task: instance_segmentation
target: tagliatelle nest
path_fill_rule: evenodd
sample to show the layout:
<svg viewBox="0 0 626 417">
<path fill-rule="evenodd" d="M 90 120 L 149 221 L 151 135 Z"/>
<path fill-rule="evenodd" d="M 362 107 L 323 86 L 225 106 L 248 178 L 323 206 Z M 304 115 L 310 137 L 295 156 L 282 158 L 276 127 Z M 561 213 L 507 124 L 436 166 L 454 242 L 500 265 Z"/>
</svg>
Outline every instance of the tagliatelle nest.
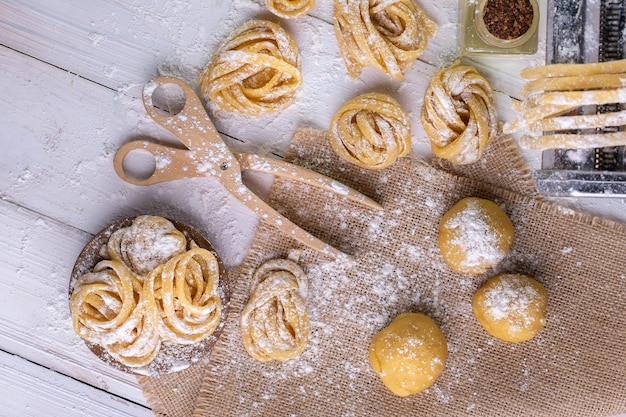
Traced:
<svg viewBox="0 0 626 417">
<path fill-rule="evenodd" d="M 301 67 L 298 48 L 293 37 L 276 23 L 262 20 L 252 20 L 235 30 L 214 54 L 211 60 L 202 73 L 199 80 L 201 92 L 205 100 L 211 100 L 224 110 L 251 115 L 255 115 L 282 110 L 292 104 L 302 83 Z"/>
<path fill-rule="evenodd" d="M 455 164 L 469 164 L 478 161 L 482 156 L 488 144 L 496 137 L 498 129 L 498 122 L 493 91 L 488 82 L 472 67 L 459 65 L 458 62 L 449 67 L 438 71 L 432 77 L 425 94 L 423 107 L 421 113 L 421 121 L 424 129 L 430 139 L 433 153 L 440 158 L 446 159 Z"/>
<path fill-rule="evenodd" d="M 438 28 L 436 23 L 429 18 L 413 0 L 398 0 L 392 1 L 370 0 L 335 0 L 334 11 L 334 25 L 338 46 L 350 76 L 357 79 L 364 67 L 371 66 L 397 80 L 404 78 L 404 73 L 408 68 L 424 51 L 428 42 L 428 36 L 434 36 Z"/>
<path fill-rule="evenodd" d="M 381 169 L 390 165 L 399 157 L 408 155 L 411 150 L 411 136 L 410 121 L 408 115 L 396 100 L 389 96 L 379 93 L 366 93 L 346 102 L 339 110 L 332 119 L 329 132 L 333 150 L 344 159 L 359 166 L 370 169 Z"/>
</svg>

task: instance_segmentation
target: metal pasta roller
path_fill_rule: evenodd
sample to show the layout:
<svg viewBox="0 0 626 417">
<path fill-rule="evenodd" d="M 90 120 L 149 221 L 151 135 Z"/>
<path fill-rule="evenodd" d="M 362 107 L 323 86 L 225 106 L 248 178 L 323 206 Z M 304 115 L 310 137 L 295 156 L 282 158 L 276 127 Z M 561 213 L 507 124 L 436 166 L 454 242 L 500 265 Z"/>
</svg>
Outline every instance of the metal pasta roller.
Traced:
<svg viewBox="0 0 626 417">
<path fill-rule="evenodd" d="M 602 62 L 624 59 L 626 55 L 624 50 L 625 44 L 626 3 L 621 0 L 601 0 L 597 1 L 575 0 L 548 0 L 547 64 Z M 589 196 L 626 197 L 626 155 L 624 146 L 589 149 L 554 149 L 542 151 L 542 169 L 535 173 L 535 181 L 539 193 L 550 196 Z M 607 113 L 623 110 L 623 105 L 619 103 L 611 103 L 583 109 L 585 113 Z M 598 128 L 598 133 L 608 133 L 625 129 L 622 127 Z"/>
</svg>

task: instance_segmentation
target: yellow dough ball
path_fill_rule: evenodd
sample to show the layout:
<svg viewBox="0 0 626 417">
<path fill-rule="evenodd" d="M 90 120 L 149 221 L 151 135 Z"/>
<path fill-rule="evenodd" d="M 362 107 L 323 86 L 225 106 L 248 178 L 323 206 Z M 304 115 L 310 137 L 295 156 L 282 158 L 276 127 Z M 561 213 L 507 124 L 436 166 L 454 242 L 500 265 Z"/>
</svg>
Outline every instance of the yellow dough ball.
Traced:
<svg viewBox="0 0 626 417">
<path fill-rule="evenodd" d="M 447 343 L 445 337 L 433 320 L 423 314 L 415 313 L 404 313 L 399 315 L 386 327 L 373 337 L 369 351 L 370 364 L 381 380 L 394 394 L 404 397 L 418 393 L 431 386 L 444 370 L 447 354 Z"/>
<path fill-rule="evenodd" d="M 480 274 L 499 263 L 506 256 L 513 242 L 515 233 L 513 225 L 506 213 L 496 204 L 489 200 L 473 197 L 468 197 L 457 202 L 449 211 L 445 213 L 440 222 L 438 243 L 443 256 L 448 265 L 456 272 L 467 274 Z"/>
<path fill-rule="evenodd" d="M 547 293 L 543 285 L 534 279 L 523 275 L 515 274 L 501 274 L 489 279 L 475 294 L 472 301 L 474 315 L 487 332 L 498 339 L 511 342 L 521 342 L 529 340 L 537 335 L 546 322 Z"/>
</svg>

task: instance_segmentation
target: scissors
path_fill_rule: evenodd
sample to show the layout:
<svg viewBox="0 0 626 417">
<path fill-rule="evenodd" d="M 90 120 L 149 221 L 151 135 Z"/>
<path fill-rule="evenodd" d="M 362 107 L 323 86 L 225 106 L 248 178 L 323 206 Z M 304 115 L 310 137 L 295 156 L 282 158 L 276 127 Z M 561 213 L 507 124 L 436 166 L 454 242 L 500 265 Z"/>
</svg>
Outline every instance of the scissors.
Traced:
<svg viewBox="0 0 626 417">
<path fill-rule="evenodd" d="M 308 247 L 334 257 L 347 256 L 342 252 L 305 231 L 279 213 L 249 189 L 242 181 L 242 170 L 248 170 L 268 173 L 302 182 L 338 194 L 376 210 L 382 210 L 382 206 L 366 196 L 337 181 L 308 169 L 273 158 L 264 157 L 256 154 L 231 152 L 217 131 L 204 108 L 203 103 L 190 86 L 178 78 L 161 76 L 154 79 L 144 86 L 142 97 L 148 115 L 157 123 L 173 134 L 185 147 L 184 149 L 143 140 L 135 140 L 121 146 L 114 158 L 114 168 L 119 177 L 127 182 L 138 185 L 148 185 L 186 178 L 209 176 L 216 178 L 229 192 L 262 219 Z M 159 163 L 149 177 L 138 179 L 128 175 L 124 168 L 124 160 L 129 153 L 138 150 L 151 153 L 154 158 L 168 163 Z M 185 101 L 182 110 L 175 114 L 166 114 L 158 109 L 153 102 L 153 94 L 159 87 L 178 86 L 184 95 Z"/>
</svg>

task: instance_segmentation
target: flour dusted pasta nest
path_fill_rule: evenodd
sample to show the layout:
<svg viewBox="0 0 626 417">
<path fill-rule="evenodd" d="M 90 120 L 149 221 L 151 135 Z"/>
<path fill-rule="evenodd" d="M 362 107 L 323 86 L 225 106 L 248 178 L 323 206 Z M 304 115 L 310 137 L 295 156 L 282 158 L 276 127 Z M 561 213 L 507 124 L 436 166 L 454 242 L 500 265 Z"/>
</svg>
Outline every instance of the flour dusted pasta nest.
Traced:
<svg viewBox="0 0 626 417">
<path fill-rule="evenodd" d="M 469 197 L 461 200 L 445 213 L 440 221 L 438 242 L 442 255 L 449 266 L 456 272 L 467 274 L 479 274 L 498 264 L 507 254 L 513 242 L 515 234 L 513 224 L 505 212 L 496 204 L 489 200 L 473 197 Z"/>
<path fill-rule="evenodd" d="M 176 255 L 186 251 L 187 241 L 182 232 L 175 228 L 171 222 L 164 218 L 157 216 L 144 215 L 136 218 L 130 226 L 121 228 L 112 234 L 107 244 L 107 249 L 111 259 L 122 261 L 125 265 L 135 273 L 142 276 L 147 274 L 159 265 Z"/>
<path fill-rule="evenodd" d="M 182 344 L 191 344 L 208 337 L 217 327 L 220 321 L 222 305 L 217 291 L 219 279 L 219 267 L 215 255 L 208 250 L 192 246 L 190 250 L 175 257 L 155 268 L 145 279 L 142 295 L 148 314 L 149 321 L 157 330 L 163 339 Z"/>
<path fill-rule="evenodd" d="M 223 266 L 206 240 L 194 230 L 183 224 L 157 216 L 139 216 L 112 224 L 99 233 L 85 246 L 74 267 L 70 281 L 70 309 L 74 330 L 97 356 L 112 366 L 130 373 L 161 374 L 182 370 L 208 353 L 219 336 L 225 316 L 223 306 L 229 301 L 230 293 Z M 144 273 L 149 264 L 154 268 Z"/>
<path fill-rule="evenodd" d="M 277 360 L 283 361 L 296 357 L 304 351 L 308 342 L 309 322 L 306 300 L 308 288 L 307 278 L 303 270 L 292 259 L 275 259 L 266 262 L 255 271 L 252 280 L 250 296 L 242 314 L 241 323 L 241 329 L 244 346 L 252 358 L 261 361 Z"/>
<path fill-rule="evenodd" d="M 265 0 L 266 7 L 273 13 L 281 17 L 289 19 L 303 16 L 309 13 L 315 5 L 315 0 Z"/>
<path fill-rule="evenodd" d="M 409 154 L 411 150 L 411 140 L 410 121 L 408 115 L 396 100 L 389 96 L 379 93 L 366 93 L 350 100 L 343 105 L 332 119 L 329 132 L 333 150 L 342 158 L 361 167 L 372 169 L 381 169 L 387 167 L 398 158 Z"/>
<path fill-rule="evenodd" d="M 369 350 L 369 356 L 370 364 L 381 380 L 394 394 L 403 397 L 416 394 L 431 386 L 443 372 L 447 358 L 447 342 L 444 335 L 434 321 L 425 315 L 417 313 L 404 313 L 399 315 L 386 327 L 373 337 Z"/>
<path fill-rule="evenodd" d="M 498 339 L 511 342 L 521 342 L 529 340 L 536 336 L 545 324 L 548 296 L 545 288 L 541 283 L 530 277 L 518 274 L 501 274 L 491 278 L 475 293 L 472 303 L 474 315 L 487 332 Z"/>
<path fill-rule="evenodd" d="M 276 23 L 263 20 L 252 20 L 245 23 L 231 34 L 218 48 L 200 76 L 199 82 L 202 95 L 207 102 L 211 100 L 226 111 L 254 115 L 279 111 L 289 106 L 295 99 L 302 82 L 301 67 L 298 48 L 293 37 Z"/>
<path fill-rule="evenodd" d="M 335 0 L 334 11 L 334 26 L 339 49 L 351 78 L 357 78 L 364 67 L 370 66 L 389 75 L 393 79 L 398 80 L 403 79 L 405 70 L 423 53 L 427 45 L 428 36 L 434 36 L 437 30 L 437 24 L 428 17 L 413 0 Z"/>
<path fill-rule="evenodd" d="M 455 164 L 469 164 L 478 161 L 482 156 L 488 144 L 493 141 L 497 134 L 498 128 L 498 123 L 493 90 L 487 81 L 474 68 L 456 63 L 450 67 L 437 71 L 432 77 L 425 93 L 424 104 L 421 113 L 421 121 L 425 131 L 430 139 L 432 151 L 437 156 L 450 161 Z"/>
<path fill-rule="evenodd" d="M 144 306 L 136 291 L 141 287 L 137 276 L 121 262 L 103 260 L 96 265 L 93 272 L 81 276 L 76 283 L 76 289 L 70 300 L 70 308 L 72 315 L 73 326 L 77 334 L 86 340 L 102 346 L 114 358 L 128 367 L 139 367 L 147 365 L 152 361 L 160 349 L 161 341 L 155 329 L 147 325 Z"/>
</svg>

